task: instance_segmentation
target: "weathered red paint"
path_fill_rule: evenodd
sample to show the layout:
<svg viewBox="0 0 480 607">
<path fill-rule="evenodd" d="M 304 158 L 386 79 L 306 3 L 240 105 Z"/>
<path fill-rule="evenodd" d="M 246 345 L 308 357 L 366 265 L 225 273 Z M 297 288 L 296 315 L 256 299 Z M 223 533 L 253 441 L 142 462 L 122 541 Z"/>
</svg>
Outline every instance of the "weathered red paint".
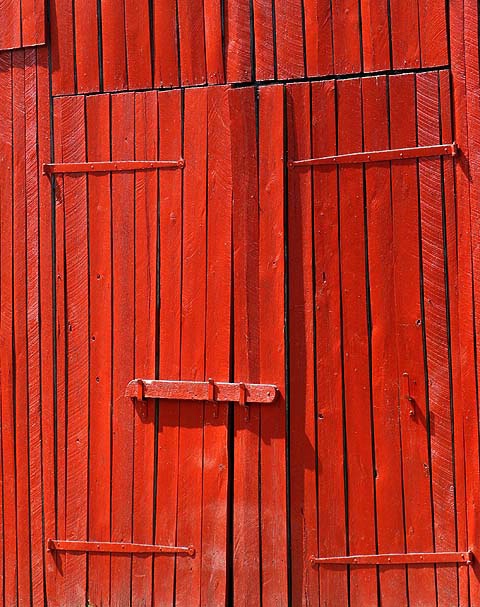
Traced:
<svg viewBox="0 0 480 607">
<path fill-rule="evenodd" d="M 10 0 L 0 3 L 0 413 L 0 603 L 6 605 L 182 606 L 469 607 L 480 605 L 478 372 L 479 282 L 479 13 L 474 0 L 251 0 L 140 0 Z"/>
</svg>

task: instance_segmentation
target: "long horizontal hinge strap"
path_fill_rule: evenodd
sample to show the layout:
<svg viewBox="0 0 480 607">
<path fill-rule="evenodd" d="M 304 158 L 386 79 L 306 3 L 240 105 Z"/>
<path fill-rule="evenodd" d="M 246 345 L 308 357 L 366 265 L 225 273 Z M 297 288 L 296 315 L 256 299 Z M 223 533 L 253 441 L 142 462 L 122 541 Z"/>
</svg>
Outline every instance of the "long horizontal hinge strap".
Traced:
<svg viewBox="0 0 480 607">
<path fill-rule="evenodd" d="M 82 173 L 116 172 L 137 171 L 144 171 L 160 169 L 183 169 L 185 165 L 184 159 L 176 160 L 148 161 L 115 161 L 93 162 L 43 164 L 43 173 L 47 175 L 57 174 Z"/>
<path fill-rule="evenodd" d="M 470 565 L 473 557 L 472 552 L 469 551 L 465 552 L 449 552 L 427 553 L 384 554 L 364 555 L 333 557 L 326 557 L 322 558 L 313 556 L 311 559 L 312 564 L 325 565 L 380 565 L 425 564 L 457 564 Z"/>
<path fill-rule="evenodd" d="M 186 400 L 193 401 L 232 402 L 239 402 L 244 405 L 252 403 L 271 403 L 275 400 L 277 393 L 277 386 L 269 384 L 252 384 L 217 382 L 210 380 L 206 382 L 196 381 L 176 381 L 136 379 L 128 384 L 125 395 L 139 400 L 150 399 Z"/>
<path fill-rule="evenodd" d="M 47 542 L 47 549 L 50 551 L 75 552 L 121 553 L 130 554 L 148 554 L 152 553 L 157 554 L 184 554 L 190 556 L 195 556 L 195 548 L 191 546 L 180 547 L 174 546 L 150 545 L 129 543 L 109 542 L 77 541 L 73 541 L 50 539 Z"/>
<path fill-rule="evenodd" d="M 455 143 L 438 145 L 395 149 L 353 153 L 331 156 L 322 157 L 298 160 L 290 160 L 287 165 L 291 168 L 325 165 L 337 165 L 346 164 L 369 163 L 386 161 L 445 156 L 456 156 L 458 152 L 458 147 Z"/>
</svg>

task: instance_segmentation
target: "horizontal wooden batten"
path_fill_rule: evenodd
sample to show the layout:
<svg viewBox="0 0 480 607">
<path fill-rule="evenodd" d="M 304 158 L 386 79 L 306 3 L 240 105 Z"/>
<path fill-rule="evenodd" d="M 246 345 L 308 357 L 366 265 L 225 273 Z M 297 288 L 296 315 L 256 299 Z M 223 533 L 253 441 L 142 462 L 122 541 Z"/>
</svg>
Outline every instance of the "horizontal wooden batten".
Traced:
<svg viewBox="0 0 480 607">
<path fill-rule="evenodd" d="M 144 171 L 162 169 L 184 169 L 185 163 L 183 158 L 178 160 L 150 161 L 116 161 L 94 162 L 70 163 L 43 164 L 43 173 L 47 175 L 77 173 L 121 172 L 134 171 Z"/>
<path fill-rule="evenodd" d="M 272 403 L 277 395 L 277 389 L 275 385 L 265 384 L 251 384 L 216 382 L 212 380 L 207 382 L 193 381 L 176 381 L 135 379 L 128 384 L 125 395 L 139 400 L 148 399 L 187 400 L 192 401 L 239 402 L 244 405 L 252 403 Z"/>
<path fill-rule="evenodd" d="M 119 553 L 132 554 L 184 554 L 190 556 L 195 556 L 195 549 L 192 545 L 184 547 L 140 544 L 107 542 L 77 541 L 66 541 L 51 539 L 47 540 L 47 549 L 50 551 L 75 552 Z"/>
<path fill-rule="evenodd" d="M 468 551 L 466 552 L 450 552 L 428 553 L 385 554 L 381 554 L 317 558 L 319 557 L 311 557 L 311 561 L 313 565 L 395 565 L 418 564 L 451 564 L 470 565 L 473 557 L 472 553 Z"/>
<path fill-rule="evenodd" d="M 420 147 L 405 148 L 364 152 L 352 153 L 340 155 L 289 161 L 287 165 L 291 168 L 315 166 L 367 163 L 400 160 L 446 156 L 456 157 L 458 150 L 458 146 L 454 143 L 450 144 L 446 144 Z"/>
</svg>

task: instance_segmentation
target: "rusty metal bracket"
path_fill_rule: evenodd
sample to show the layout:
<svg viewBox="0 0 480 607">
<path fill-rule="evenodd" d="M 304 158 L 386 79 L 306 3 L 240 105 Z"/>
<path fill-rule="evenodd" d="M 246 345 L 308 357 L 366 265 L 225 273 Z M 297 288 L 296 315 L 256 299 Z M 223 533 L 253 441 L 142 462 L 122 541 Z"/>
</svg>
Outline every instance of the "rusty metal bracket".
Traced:
<svg viewBox="0 0 480 607">
<path fill-rule="evenodd" d="M 266 404 L 273 403 L 277 396 L 277 387 L 272 384 L 253 384 L 216 382 L 211 378 L 207 382 L 193 381 L 176 381 L 133 379 L 127 386 L 125 396 L 139 400 L 154 399 L 199 401 L 207 401 L 214 404 L 214 417 L 218 416 L 218 403 L 227 402 L 236 402 L 245 407 L 246 421 L 249 421 L 249 405 L 253 403 L 260 404 Z"/>
<path fill-rule="evenodd" d="M 414 418 L 416 415 L 415 399 L 412 393 L 412 386 L 416 385 L 413 381 L 411 386 L 410 378 L 408 373 L 404 372 L 402 375 L 402 379 L 403 397 L 408 403 L 410 408 L 409 413 L 410 417 Z"/>
<path fill-rule="evenodd" d="M 183 554 L 193 557 L 196 551 L 193 546 L 180 547 L 174 546 L 151 545 L 141 544 L 110 542 L 76 541 L 69 541 L 50 539 L 47 542 L 47 551 L 76 552 L 120 553 L 131 554 Z"/>
<path fill-rule="evenodd" d="M 292 168 L 325 165 L 336 165 L 349 164 L 368 163 L 421 158 L 428 158 L 444 156 L 448 156 L 455 157 L 458 153 L 458 147 L 456 143 L 438 145 L 395 149 L 353 153 L 331 156 L 288 161 L 288 167 Z"/>
<path fill-rule="evenodd" d="M 62 174 L 115 172 L 136 171 L 144 171 L 162 169 L 183 169 L 186 161 L 182 158 L 178 160 L 148 161 L 116 161 L 94 162 L 68 163 L 61 163 L 43 164 L 43 175 L 49 175 Z"/>
<path fill-rule="evenodd" d="M 413 564 L 417 565 L 428 564 L 451 564 L 468 565 L 472 564 L 473 554 L 470 550 L 466 552 L 449 552 L 427 553 L 384 554 L 365 555 L 334 557 L 323 557 L 323 558 L 312 556 L 311 561 L 312 565 L 364 565 L 368 566 L 383 565 L 404 565 Z"/>
</svg>

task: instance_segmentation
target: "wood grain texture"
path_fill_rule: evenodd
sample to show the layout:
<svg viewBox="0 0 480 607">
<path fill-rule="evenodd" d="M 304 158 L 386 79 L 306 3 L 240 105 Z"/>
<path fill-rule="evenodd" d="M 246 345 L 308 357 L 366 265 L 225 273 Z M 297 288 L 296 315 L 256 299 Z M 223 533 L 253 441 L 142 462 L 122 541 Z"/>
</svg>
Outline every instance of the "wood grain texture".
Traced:
<svg viewBox="0 0 480 607">
<path fill-rule="evenodd" d="M 260 482 L 262 487 L 261 504 L 262 603 L 266 607 L 287 605 L 287 585 L 286 488 L 285 446 L 286 438 L 285 377 L 284 294 L 285 274 L 284 251 L 284 132 L 284 92 L 282 86 L 273 86 L 260 90 L 259 105 L 259 198 L 261 210 L 259 228 L 260 368 L 259 381 L 269 383 L 273 377 L 281 395 L 272 406 L 261 411 Z"/>
<path fill-rule="evenodd" d="M 157 276 L 157 234 L 156 225 L 158 213 L 158 175 L 156 171 L 136 173 L 134 198 L 135 220 L 135 376 L 150 377 L 155 376 L 156 358 L 156 334 L 157 312 L 156 294 Z M 152 544 L 154 536 L 154 503 L 155 461 L 154 457 L 155 437 L 155 402 L 142 401 L 137 403 L 135 410 L 133 462 L 134 469 L 133 488 L 133 539 L 135 543 Z M 135 93 L 135 160 L 144 160 L 158 155 L 158 115 L 157 92 Z M 150 602 L 152 594 L 153 555 L 132 558 L 132 603 Z"/>
<path fill-rule="evenodd" d="M 182 266 L 182 183 L 185 176 L 178 171 L 160 173 L 160 204 L 159 215 L 160 249 L 159 253 L 160 279 L 159 291 L 161 304 L 159 312 L 159 335 L 157 345 L 159 353 L 159 376 L 180 379 L 181 326 Z M 175 545 L 177 533 L 178 471 L 179 420 L 180 410 L 178 401 L 159 402 L 159 412 L 157 450 L 156 542 L 160 544 Z M 183 153 L 182 126 L 182 97 L 180 91 L 159 93 L 158 103 L 160 134 L 160 156 L 179 155 Z M 169 604 L 174 602 L 176 558 L 157 557 L 154 562 L 154 599 L 157 604 Z"/>
<path fill-rule="evenodd" d="M 317 405 L 317 441 L 318 507 L 318 549 L 320 555 L 330 555 L 345 554 L 347 550 L 347 533 L 345 471 L 346 462 L 343 427 L 344 421 L 343 405 L 341 291 L 339 236 L 338 179 L 336 167 L 318 167 L 313 173 L 315 289 L 316 359 Z M 336 89 L 334 80 L 312 84 L 312 152 L 316 155 L 337 153 Z M 348 603 L 348 570 L 337 568 L 320 568 L 319 573 L 319 586 L 321 599 L 326 603 L 333 602 Z"/>
<path fill-rule="evenodd" d="M 116 202 L 112 206 L 112 318 L 113 341 L 112 360 L 112 405 L 111 540 L 118 542 L 132 542 L 133 484 L 134 410 L 131 400 L 124 396 L 125 385 L 135 374 L 134 342 L 135 320 L 135 212 L 134 199 L 135 177 L 134 173 L 111 175 L 111 199 Z M 132 93 L 111 96 L 111 149 L 112 159 L 125 160 L 135 158 L 135 101 Z M 119 607 L 130 600 L 132 560 L 128 555 L 111 555 L 110 604 L 114 607 Z"/>
<path fill-rule="evenodd" d="M 400 394 L 400 416 L 402 445 L 404 498 L 405 504 L 404 510 L 406 533 L 406 548 L 408 552 L 431 551 L 433 546 L 429 448 L 427 430 L 427 397 L 425 381 L 425 361 L 423 347 L 423 325 L 420 265 L 421 246 L 419 234 L 418 183 L 416 161 L 392 162 L 392 199 L 393 211 L 395 271 L 396 326 L 399 374 L 408 373 L 412 398 L 414 398 L 415 417 L 410 417 L 410 407 L 402 387 Z M 414 76 L 409 75 L 390 77 L 390 138 L 392 146 L 416 144 L 416 109 Z M 435 572 L 430 568 L 409 568 L 408 577 L 409 601 L 414 602 L 435 602 Z M 405 200 L 413 201 L 408 206 Z"/>
<path fill-rule="evenodd" d="M 395 299 L 393 217 L 391 199 L 391 179 L 390 162 L 367 166 L 365 170 L 367 230 L 368 236 L 367 246 L 371 313 L 371 361 L 373 416 L 375 455 L 377 539 L 379 553 L 387 553 L 391 550 L 405 552 L 403 509 L 402 470 L 399 408 L 399 379 L 396 336 L 394 332 L 396 321 Z M 364 135 L 364 146 L 366 150 L 389 148 L 387 80 L 383 77 L 363 79 L 362 86 Z M 380 567 L 379 574 L 381 605 L 408 605 L 405 567 L 390 568 Z"/>
<path fill-rule="evenodd" d="M 233 211 L 233 310 L 234 380 L 238 381 L 249 380 L 257 382 L 259 378 L 259 341 L 260 337 L 259 314 L 259 230 L 258 161 L 256 127 L 257 106 L 254 87 L 242 89 L 232 89 L 229 93 L 231 129 L 235 134 L 235 144 L 231 147 Z M 260 496 L 258 491 L 260 446 L 260 409 L 251 407 L 250 419 L 246 420 L 243 408 L 235 406 L 233 419 L 235 435 L 234 444 L 234 467 L 229 471 L 233 478 L 233 605 L 247 607 L 250 601 L 260 603 L 261 597 L 260 522 Z"/>
<path fill-rule="evenodd" d="M 368 322 L 370 312 L 366 276 L 366 252 L 364 206 L 364 180 L 362 167 L 339 167 L 339 211 L 340 223 L 339 236 L 342 297 L 345 421 L 348 494 L 348 520 L 349 552 L 356 555 L 361 550 L 367 553 L 375 553 L 375 491 L 373 479 L 372 422 Z M 357 78 L 338 83 L 338 153 L 348 153 L 362 148 L 362 122 L 361 83 Z M 373 570 L 353 568 L 350 572 L 350 602 L 352 607 L 366 604 L 377 605 L 377 573 Z"/>
<path fill-rule="evenodd" d="M 89 538 L 94 541 L 110 541 L 111 517 L 110 509 L 111 501 L 110 488 L 111 466 L 112 364 L 112 313 L 111 188 L 110 175 L 88 175 L 89 267 L 90 319 L 89 328 L 90 350 L 89 391 L 91 404 L 89 438 Z M 87 138 L 87 159 L 93 161 L 110 158 L 110 95 L 87 97 L 86 106 Z M 88 555 L 89 578 L 88 591 L 89 601 L 94 604 L 108 604 L 110 600 L 110 555 Z"/>
<path fill-rule="evenodd" d="M 184 154 L 187 161 L 183 184 L 183 233 L 181 295 L 181 379 L 205 379 L 205 362 L 207 275 L 207 207 L 208 169 L 207 165 L 208 117 L 208 91 L 204 89 L 193 89 L 185 92 Z M 202 526 L 204 449 L 208 449 L 204 442 L 206 405 L 200 405 L 187 401 L 181 401 L 179 421 L 177 531 L 177 542 L 182 545 L 194 545 L 199 551 L 194 559 L 178 558 L 176 562 L 176 593 L 175 604 L 181 607 L 201 604 L 203 550 L 202 545 Z"/>
<path fill-rule="evenodd" d="M 289 209 L 288 218 L 289 308 L 289 334 L 290 350 L 293 355 L 290 360 L 290 432 L 296 439 L 292 446 L 290 461 L 291 493 L 292 589 L 294 600 L 299 606 L 319 602 L 318 571 L 310 566 L 308 555 L 318 554 L 317 531 L 317 494 L 316 455 L 315 451 L 317 418 L 316 413 L 314 343 L 316 338 L 313 307 L 314 303 L 314 263 L 312 264 L 313 239 L 312 184 L 312 169 L 306 168 L 300 171 L 290 172 L 288 186 Z M 288 147 L 289 155 L 296 158 L 311 157 L 310 125 L 312 120 L 310 112 L 311 93 L 309 84 L 287 85 L 287 103 L 288 113 L 287 124 Z"/>
</svg>

